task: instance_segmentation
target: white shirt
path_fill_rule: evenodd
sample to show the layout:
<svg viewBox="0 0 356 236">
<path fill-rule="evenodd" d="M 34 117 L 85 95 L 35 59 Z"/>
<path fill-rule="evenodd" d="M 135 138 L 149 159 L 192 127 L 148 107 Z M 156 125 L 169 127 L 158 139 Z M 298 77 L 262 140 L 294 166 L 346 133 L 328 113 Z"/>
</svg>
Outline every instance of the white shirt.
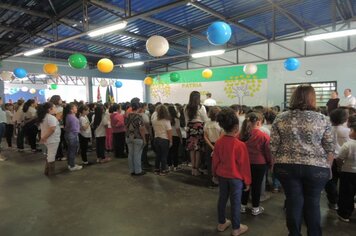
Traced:
<svg viewBox="0 0 356 236">
<path fill-rule="evenodd" d="M 214 99 L 210 98 L 209 98 L 205 100 L 203 104 L 206 106 L 216 106 L 216 101 Z"/>
<path fill-rule="evenodd" d="M 8 110 L 6 110 L 6 114 L 7 124 L 14 124 L 13 119 L 14 113 Z"/>
<path fill-rule="evenodd" d="M 89 119 L 88 120 L 87 116 L 80 116 L 79 120 L 80 122 L 80 133 L 83 137 L 87 138 L 91 138 L 91 128 L 89 124 L 90 124 Z M 84 130 L 83 127 L 89 125 L 87 129 Z"/>
<path fill-rule="evenodd" d="M 13 117 L 14 122 L 16 122 L 17 124 L 21 124 L 19 123 L 23 122 L 24 119 L 23 106 L 20 106 L 16 112 L 15 113 Z"/>
<path fill-rule="evenodd" d="M 47 142 L 44 144 L 59 143 L 60 141 L 60 137 L 61 131 L 60 129 L 58 120 L 52 115 L 48 113 L 47 113 L 44 119 L 40 125 L 41 131 L 41 135 L 45 135 L 51 127 L 56 127 L 54 133 L 48 137 Z M 41 136 L 42 139 L 43 136 Z"/>
<path fill-rule="evenodd" d="M 105 137 L 106 135 L 106 127 L 109 123 L 109 118 L 107 114 L 104 114 L 102 118 L 102 120 L 98 127 L 95 130 L 95 137 Z M 95 115 L 93 115 L 92 122 L 93 124 L 95 117 Z"/>
<path fill-rule="evenodd" d="M 339 106 L 342 107 L 351 107 L 355 108 L 356 106 L 356 98 L 351 95 L 348 95 L 350 96 L 344 98 L 340 100 Z"/>
<path fill-rule="evenodd" d="M 178 118 L 175 118 L 175 124 L 173 128 L 172 126 L 172 136 L 176 136 L 179 137 L 178 134 L 177 129 L 180 129 L 180 122 Z"/>
<path fill-rule="evenodd" d="M 193 118 L 195 119 L 189 120 L 188 113 L 186 108 L 185 107 L 184 112 L 186 124 L 187 127 L 188 122 L 205 122 L 209 121 L 209 117 L 208 119 L 207 114 L 205 106 L 201 106 L 199 110 L 197 112 L 196 116 Z"/>
<path fill-rule="evenodd" d="M 352 140 L 352 139 L 345 143 L 344 143 L 340 150 L 338 157 L 339 158 L 343 160 L 344 160 L 344 164 L 342 166 L 342 172 L 347 172 L 356 173 L 356 140 Z"/>
<path fill-rule="evenodd" d="M 271 132 L 271 127 L 270 125 L 270 129 L 265 125 L 264 125 L 259 128 L 260 130 L 261 131 L 269 136 L 270 136 Z"/>
<path fill-rule="evenodd" d="M 160 120 L 156 119 L 152 121 L 152 125 L 155 133 L 155 138 L 159 138 L 157 137 L 164 139 L 168 139 L 168 135 L 167 132 L 168 130 L 172 130 L 171 123 L 170 125 L 170 120 L 162 119 Z"/>
<path fill-rule="evenodd" d="M 350 129 L 343 125 L 338 125 L 340 126 L 332 126 L 332 134 L 334 138 L 335 150 L 335 154 L 338 154 L 340 151 L 342 145 L 346 142 L 350 140 L 349 136 L 350 130 Z"/>
<path fill-rule="evenodd" d="M 221 134 L 221 128 L 218 123 L 219 122 L 213 121 L 207 121 L 204 125 L 204 132 L 208 138 L 210 142 L 215 143 L 219 138 Z"/>
<path fill-rule="evenodd" d="M 29 120 L 37 117 L 37 111 L 34 107 L 30 106 L 28 110 L 26 110 L 28 111 L 24 113 L 24 117 L 26 121 L 26 119 Z"/>
</svg>

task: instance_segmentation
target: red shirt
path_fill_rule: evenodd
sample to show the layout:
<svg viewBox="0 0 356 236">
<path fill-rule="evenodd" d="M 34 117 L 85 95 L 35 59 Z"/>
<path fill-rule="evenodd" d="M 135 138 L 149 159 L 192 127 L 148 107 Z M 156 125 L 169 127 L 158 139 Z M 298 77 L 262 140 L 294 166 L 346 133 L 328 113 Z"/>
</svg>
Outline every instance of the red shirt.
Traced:
<svg viewBox="0 0 356 236">
<path fill-rule="evenodd" d="M 242 141 L 235 137 L 225 135 L 220 138 L 216 142 L 214 147 L 212 163 L 213 167 L 213 172 L 214 176 L 219 176 L 224 178 L 228 178 L 239 179 L 243 180 L 246 185 L 251 185 L 251 180 L 250 165 L 247 147 Z"/>
<path fill-rule="evenodd" d="M 251 131 L 251 135 L 250 137 L 245 143 L 247 147 L 251 164 L 271 164 L 271 160 L 270 141 L 270 137 L 265 133 L 256 128 Z"/>
<path fill-rule="evenodd" d="M 126 131 L 125 126 L 124 119 L 124 115 L 117 113 L 119 112 L 115 112 L 110 115 L 110 116 L 112 131 L 114 133 L 119 133 L 124 132 Z"/>
</svg>

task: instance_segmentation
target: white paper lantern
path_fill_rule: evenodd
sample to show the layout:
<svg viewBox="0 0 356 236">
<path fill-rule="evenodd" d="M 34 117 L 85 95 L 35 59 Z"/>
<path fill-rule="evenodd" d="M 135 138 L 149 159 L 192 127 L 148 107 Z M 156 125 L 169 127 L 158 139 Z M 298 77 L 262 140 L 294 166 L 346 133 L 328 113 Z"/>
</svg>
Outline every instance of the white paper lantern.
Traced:
<svg viewBox="0 0 356 236">
<path fill-rule="evenodd" d="M 28 91 L 32 94 L 35 94 L 36 93 L 36 89 L 32 88 Z"/>
<path fill-rule="evenodd" d="M 154 35 L 155 36 L 151 36 L 146 42 L 146 48 L 149 54 L 155 57 L 159 57 L 164 55 L 168 52 L 169 48 L 169 44 L 167 40 L 163 37 L 162 36 Z"/>
<path fill-rule="evenodd" d="M 30 89 L 29 88 L 25 86 L 21 88 L 21 89 L 22 92 L 26 92 Z"/>
<path fill-rule="evenodd" d="M 100 86 L 103 87 L 107 87 L 108 85 L 108 81 L 104 79 L 103 78 L 100 82 Z"/>
<path fill-rule="evenodd" d="M 12 78 L 12 72 L 6 71 L 2 71 L 1 76 L 2 80 L 5 81 L 10 81 Z"/>
<path fill-rule="evenodd" d="M 253 64 L 246 64 L 243 69 L 244 73 L 248 75 L 252 75 L 256 73 L 258 69 L 257 65 Z"/>
</svg>

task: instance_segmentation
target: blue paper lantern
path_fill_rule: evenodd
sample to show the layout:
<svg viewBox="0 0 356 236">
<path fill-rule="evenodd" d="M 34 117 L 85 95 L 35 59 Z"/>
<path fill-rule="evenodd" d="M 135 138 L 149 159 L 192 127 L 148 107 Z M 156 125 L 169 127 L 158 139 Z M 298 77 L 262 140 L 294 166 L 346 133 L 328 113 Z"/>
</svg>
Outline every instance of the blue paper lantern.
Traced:
<svg viewBox="0 0 356 236">
<path fill-rule="evenodd" d="M 230 40 L 232 33 L 231 27 L 226 23 L 221 21 L 216 21 L 218 22 L 215 22 L 208 27 L 207 34 L 207 38 L 210 43 L 214 45 L 222 45 L 226 43 Z"/>
<path fill-rule="evenodd" d="M 285 60 L 284 65 L 285 69 L 287 69 L 289 71 L 293 71 L 297 70 L 300 66 L 300 63 L 298 59 L 294 58 L 289 58 Z"/>
<path fill-rule="evenodd" d="M 121 88 L 123 84 L 122 83 L 121 81 L 116 81 L 115 84 L 116 89 L 117 88 Z"/>
<path fill-rule="evenodd" d="M 27 76 L 27 71 L 25 69 L 21 68 L 15 68 L 13 72 L 16 77 L 21 79 Z"/>
<path fill-rule="evenodd" d="M 46 90 L 42 89 L 40 90 L 39 91 L 39 95 L 44 96 L 45 95 L 45 91 Z"/>
</svg>

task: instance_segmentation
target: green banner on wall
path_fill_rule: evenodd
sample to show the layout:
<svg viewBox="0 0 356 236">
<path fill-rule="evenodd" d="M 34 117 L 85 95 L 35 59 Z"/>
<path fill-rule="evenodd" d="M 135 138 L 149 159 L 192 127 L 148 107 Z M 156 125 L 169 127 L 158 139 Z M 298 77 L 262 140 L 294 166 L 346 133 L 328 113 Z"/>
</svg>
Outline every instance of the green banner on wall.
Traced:
<svg viewBox="0 0 356 236">
<path fill-rule="evenodd" d="M 240 78 L 243 76 L 244 79 L 267 79 L 267 64 L 258 64 L 258 71 L 253 75 L 246 75 L 243 71 L 243 66 L 234 66 L 228 67 L 212 68 L 213 76 L 208 79 L 202 77 L 202 71 L 206 68 L 202 69 L 190 70 L 177 71 L 174 73 L 178 73 L 180 78 L 177 82 L 172 82 L 170 79 L 170 74 L 174 72 L 158 74 L 160 75 L 153 76 L 154 80 L 154 84 L 161 83 L 173 84 L 184 83 L 198 83 L 203 82 L 224 81 L 234 79 Z"/>
</svg>

